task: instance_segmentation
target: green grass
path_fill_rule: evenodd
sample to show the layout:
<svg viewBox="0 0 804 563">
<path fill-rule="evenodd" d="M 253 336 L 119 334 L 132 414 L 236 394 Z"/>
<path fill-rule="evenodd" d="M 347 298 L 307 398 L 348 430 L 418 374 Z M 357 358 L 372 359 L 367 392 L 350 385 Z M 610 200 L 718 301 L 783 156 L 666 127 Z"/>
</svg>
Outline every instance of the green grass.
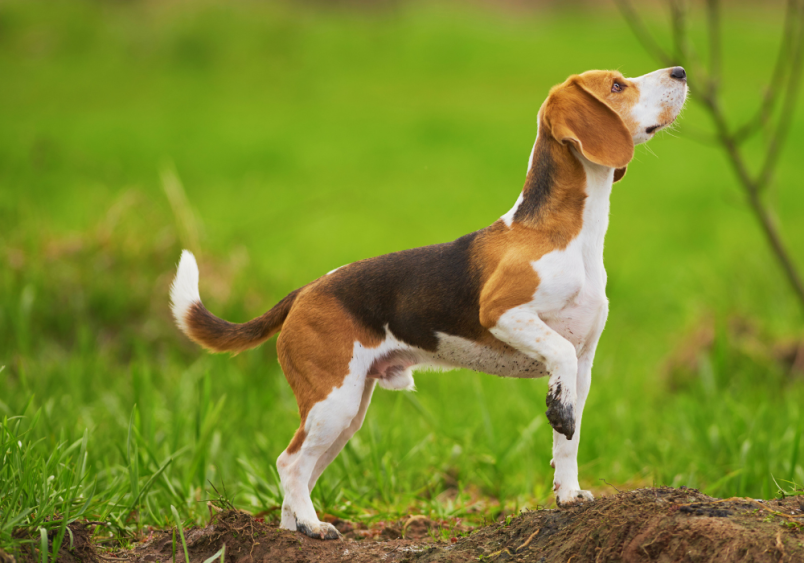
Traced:
<svg viewBox="0 0 804 563">
<path fill-rule="evenodd" d="M 634 76 L 655 68 L 613 11 L 501 12 L 415 4 L 365 11 L 255 4 L 9 2 L 0 6 L 0 264 L 0 547 L 23 542 L 41 561 L 40 535 L 70 542 L 64 524 L 75 517 L 99 521 L 98 536 L 126 543 L 148 526 L 189 525 L 207 518 L 206 501 L 224 489 L 238 507 L 274 516 L 281 499 L 274 464 L 299 422 L 295 402 L 277 364 L 273 342 L 233 358 L 204 354 L 178 334 L 169 317 L 167 291 L 181 248 L 190 247 L 200 259 L 202 296 L 210 310 L 234 322 L 264 312 L 287 292 L 346 262 L 403 248 L 446 241 L 491 223 L 511 206 L 520 190 L 540 105 L 550 86 L 581 70 L 612 67 Z M 801 315 L 744 204 L 721 154 L 686 137 L 685 130 L 710 127 L 703 113 L 692 104 L 684 115 L 677 138 L 666 135 L 639 149 L 624 181 L 615 186 L 606 252 L 611 312 L 598 352 L 580 451 L 582 485 L 605 491 L 601 478 L 618 486 L 687 485 L 718 495 L 772 496 L 786 482 L 804 482 L 804 380 L 774 356 L 776 343 L 801 337 Z M 377 391 L 364 427 L 318 483 L 313 499 L 321 511 L 353 519 L 392 518 L 423 511 L 435 517 L 495 518 L 501 510 L 551 503 L 550 430 L 544 415 L 545 381 L 516 381 L 461 371 L 418 374 L 416 394 Z M 760 97 L 781 14 L 743 9 L 730 14 L 725 30 L 727 109 L 745 118 Z M 804 265 L 802 165 L 796 154 L 804 141 L 804 111 L 797 112 L 771 197 L 797 263 Z M 686 346 L 693 360 L 666 367 L 680 345 L 708 319 L 715 319 L 712 347 Z M 748 319 L 749 330 L 734 330 L 734 318 Z M 20 527 L 30 535 L 11 538 Z"/>
</svg>

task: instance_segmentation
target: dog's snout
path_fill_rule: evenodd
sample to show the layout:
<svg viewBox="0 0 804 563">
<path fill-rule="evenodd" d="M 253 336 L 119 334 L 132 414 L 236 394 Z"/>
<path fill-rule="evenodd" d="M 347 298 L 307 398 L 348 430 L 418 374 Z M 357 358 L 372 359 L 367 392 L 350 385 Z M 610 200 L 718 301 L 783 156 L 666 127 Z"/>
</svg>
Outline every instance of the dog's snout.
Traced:
<svg viewBox="0 0 804 563">
<path fill-rule="evenodd" d="M 672 78 L 680 80 L 686 80 L 686 70 L 682 67 L 679 66 L 672 68 L 670 75 Z"/>
</svg>

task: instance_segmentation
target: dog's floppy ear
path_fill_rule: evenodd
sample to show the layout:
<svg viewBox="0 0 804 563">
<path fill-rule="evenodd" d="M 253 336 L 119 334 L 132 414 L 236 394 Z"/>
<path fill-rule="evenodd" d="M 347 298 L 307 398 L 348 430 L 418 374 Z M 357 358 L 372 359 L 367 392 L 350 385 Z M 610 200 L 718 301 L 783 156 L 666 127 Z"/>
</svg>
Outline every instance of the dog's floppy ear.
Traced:
<svg viewBox="0 0 804 563">
<path fill-rule="evenodd" d="M 623 170 L 633 157 L 634 151 L 633 138 L 619 115 L 603 101 L 583 87 L 577 77 L 572 77 L 568 81 L 552 90 L 543 109 L 543 119 L 551 135 L 561 144 L 571 143 L 584 157 L 597 164 Z"/>
<path fill-rule="evenodd" d="M 615 169 L 613 178 L 613 182 L 618 182 L 625 176 L 627 169 L 627 167 L 621 167 L 623 168 L 619 168 Z"/>
</svg>

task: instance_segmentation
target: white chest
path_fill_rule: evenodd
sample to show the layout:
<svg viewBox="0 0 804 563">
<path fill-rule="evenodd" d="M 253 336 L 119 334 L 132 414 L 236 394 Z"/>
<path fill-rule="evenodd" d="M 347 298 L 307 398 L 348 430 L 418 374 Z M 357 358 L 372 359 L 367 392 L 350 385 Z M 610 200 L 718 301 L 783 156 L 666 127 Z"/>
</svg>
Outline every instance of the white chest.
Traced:
<svg viewBox="0 0 804 563">
<path fill-rule="evenodd" d="M 530 263 L 539 277 L 539 283 L 531 301 L 518 307 L 538 315 L 544 323 L 574 345 L 579 355 L 598 339 L 607 315 L 608 303 L 605 293 L 606 275 L 603 263 L 603 245 L 609 217 L 609 199 L 614 171 L 591 165 L 587 172 L 587 198 L 584 205 L 583 225 L 579 234 L 567 247 L 546 254 Z M 487 346 L 457 337 L 441 334 L 438 352 L 423 361 L 440 366 L 458 366 L 503 376 L 534 377 L 547 374 L 545 365 L 528 354 L 508 346 Z M 512 220 L 517 206 L 502 219 Z"/>
<path fill-rule="evenodd" d="M 547 325 L 571 342 L 578 348 L 582 347 L 597 325 L 600 315 L 606 313 L 608 303 L 605 292 L 606 284 L 606 274 L 603 262 L 603 246 L 609 218 L 610 198 L 613 171 L 587 165 L 587 198 L 584 209 L 582 231 L 566 248 L 548 253 L 531 264 L 541 280 L 530 306 Z"/>
</svg>

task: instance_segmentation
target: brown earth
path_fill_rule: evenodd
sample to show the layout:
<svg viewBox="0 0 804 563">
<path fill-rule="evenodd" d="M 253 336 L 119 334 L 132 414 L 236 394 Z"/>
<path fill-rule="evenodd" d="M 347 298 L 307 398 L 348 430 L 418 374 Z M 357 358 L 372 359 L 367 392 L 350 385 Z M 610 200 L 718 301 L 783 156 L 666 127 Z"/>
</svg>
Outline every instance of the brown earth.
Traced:
<svg viewBox="0 0 804 563">
<path fill-rule="evenodd" d="M 232 563 L 281 562 L 405 562 L 526 561 L 574 563 L 612 561 L 627 562 L 804 562 L 804 496 L 767 501 L 737 498 L 718 500 L 684 487 L 647 489 L 626 492 L 567 509 L 525 511 L 509 520 L 476 529 L 446 542 L 433 528 L 436 524 L 421 516 L 366 532 L 344 521 L 335 522 L 346 538 L 340 541 L 317 541 L 298 533 L 285 531 L 242 512 L 226 511 L 215 515 L 208 526 L 185 531 L 191 563 L 202 563 L 226 544 L 226 561 Z M 76 523 L 71 527 L 81 549 L 60 552 L 61 561 L 127 561 L 133 563 L 173 562 L 173 531 L 158 531 L 147 541 L 127 551 L 105 551 L 87 544 L 87 525 Z M 181 542 L 176 540 L 176 563 L 185 563 Z"/>
</svg>

